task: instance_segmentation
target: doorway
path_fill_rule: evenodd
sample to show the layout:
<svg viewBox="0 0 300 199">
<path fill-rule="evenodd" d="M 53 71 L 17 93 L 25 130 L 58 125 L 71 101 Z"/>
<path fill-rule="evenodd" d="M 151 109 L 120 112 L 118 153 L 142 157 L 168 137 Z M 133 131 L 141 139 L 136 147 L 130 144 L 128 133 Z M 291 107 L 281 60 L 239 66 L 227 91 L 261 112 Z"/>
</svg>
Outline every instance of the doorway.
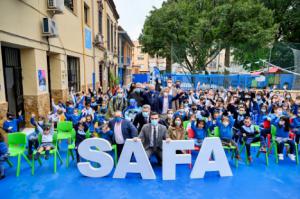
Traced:
<svg viewBox="0 0 300 199">
<path fill-rule="evenodd" d="M 3 69 L 4 73 L 5 87 L 6 100 L 8 101 L 8 112 L 17 115 L 19 111 L 22 111 L 24 115 L 24 100 L 23 93 L 22 76 L 22 72 L 20 56 L 20 49 L 1 46 L 2 53 Z"/>
</svg>

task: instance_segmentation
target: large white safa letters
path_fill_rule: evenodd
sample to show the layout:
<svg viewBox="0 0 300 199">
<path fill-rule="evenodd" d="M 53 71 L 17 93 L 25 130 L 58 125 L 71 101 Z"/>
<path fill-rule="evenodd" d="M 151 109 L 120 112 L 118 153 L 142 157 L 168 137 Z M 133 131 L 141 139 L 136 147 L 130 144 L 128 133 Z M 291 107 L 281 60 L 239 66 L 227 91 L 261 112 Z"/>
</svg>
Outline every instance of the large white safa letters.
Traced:
<svg viewBox="0 0 300 199">
<path fill-rule="evenodd" d="M 78 148 L 80 156 L 88 161 L 91 161 L 100 164 L 99 168 L 93 167 L 90 162 L 84 162 L 78 163 L 78 170 L 84 175 L 90 177 L 103 177 L 109 175 L 113 168 L 113 160 L 111 156 L 105 152 L 113 150 L 109 142 L 103 139 L 97 138 L 91 138 L 83 141 Z M 192 178 L 203 178 L 207 171 L 218 171 L 221 177 L 232 176 L 232 172 L 225 153 L 219 138 L 205 138 L 190 176 Z M 156 179 L 156 177 L 149 160 L 143 147 L 141 141 L 134 142 L 133 140 L 127 139 L 115 170 L 113 177 L 116 178 L 125 178 L 127 173 L 140 173 L 143 179 Z M 163 180 L 176 180 L 176 164 L 191 164 L 191 154 L 176 154 L 177 150 L 194 150 L 194 142 L 191 140 L 182 140 L 178 141 L 163 142 Z M 135 162 L 131 162 L 131 157 L 135 156 Z M 210 160 L 212 153 L 214 160 Z"/>
</svg>

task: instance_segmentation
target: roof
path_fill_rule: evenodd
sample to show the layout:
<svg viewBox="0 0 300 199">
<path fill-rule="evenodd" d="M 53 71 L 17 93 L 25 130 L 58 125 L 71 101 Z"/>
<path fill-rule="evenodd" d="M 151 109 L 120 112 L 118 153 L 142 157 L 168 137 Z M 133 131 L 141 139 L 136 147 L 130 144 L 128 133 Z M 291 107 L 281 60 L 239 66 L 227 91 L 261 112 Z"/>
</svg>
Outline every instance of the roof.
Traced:
<svg viewBox="0 0 300 199">
<path fill-rule="evenodd" d="M 120 26 L 118 26 L 118 33 L 123 36 L 126 41 L 133 47 L 134 45 L 130 37 L 124 29 Z"/>
<path fill-rule="evenodd" d="M 114 15 L 117 20 L 119 19 L 119 15 L 116 9 L 116 7 L 114 1 L 115 0 L 107 0 L 108 3 Z"/>
</svg>

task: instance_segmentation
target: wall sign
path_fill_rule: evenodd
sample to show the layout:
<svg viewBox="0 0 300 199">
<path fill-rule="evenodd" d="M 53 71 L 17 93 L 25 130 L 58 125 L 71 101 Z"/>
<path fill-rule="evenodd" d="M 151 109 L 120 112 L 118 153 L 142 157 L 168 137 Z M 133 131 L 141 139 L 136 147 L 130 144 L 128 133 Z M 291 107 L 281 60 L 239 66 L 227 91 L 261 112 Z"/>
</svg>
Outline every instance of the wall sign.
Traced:
<svg viewBox="0 0 300 199">
<path fill-rule="evenodd" d="M 92 48 L 92 41 L 91 34 L 91 30 L 90 30 L 87 28 L 85 28 L 85 48 L 90 49 Z"/>
<path fill-rule="evenodd" d="M 46 74 L 45 70 L 38 70 L 38 75 L 39 87 L 39 91 L 42 91 L 40 92 L 46 91 Z"/>
</svg>

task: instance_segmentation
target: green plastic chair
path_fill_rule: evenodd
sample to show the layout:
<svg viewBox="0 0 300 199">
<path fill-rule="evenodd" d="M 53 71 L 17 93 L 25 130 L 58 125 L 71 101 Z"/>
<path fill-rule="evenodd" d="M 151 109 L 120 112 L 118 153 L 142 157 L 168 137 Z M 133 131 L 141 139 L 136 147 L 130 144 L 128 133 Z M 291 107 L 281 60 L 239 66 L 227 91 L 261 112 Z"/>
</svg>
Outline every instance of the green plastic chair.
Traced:
<svg viewBox="0 0 300 199">
<path fill-rule="evenodd" d="M 235 167 L 238 168 L 238 161 L 235 157 L 236 153 L 235 155 L 236 147 L 234 146 L 223 146 L 224 150 L 226 150 L 230 152 L 231 154 L 231 159 L 235 159 Z M 209 133 L 209 137 L 220 137 L 220 131 L 218 126 L 217 126 L 214 128 L 213 135 L 210 131 Z"/>
<path fill-rule="evenodd" d="M 9 133 L 8 136 L 8 142 L 9 156 L 12 157 L 18 157 L 17 169 L 16 174 L 17 178 L 20 174 L 21 163 L 21 159 L 22 155 L 23 157 L 32 168 L 30 161 L 25 154 L 26 148 L 26 134 L 22 132 L 17 132 L 15 133 Z M 13 165 L 8 159 L 8 164 L 12 167 Z"/>
<path fill-rule="evenodd" d="M 268 151 L 268 155 L 270 154 L 273 147 L 274 147 L 274 151 L 275 159 L 276 164 L 278 164 L 279 160 L 278 159 L 278 153 L 277 149 L 276 136 L 276 128 L 273 124 L 271 127 L 271 132 L 272 138 L 271 145 Z M 299 163 L 298 149 L 298 145 L 296 142 L 295 144 L 295 148 L 296 162 L 297 166 Z M 289 146 L 286 142 L 285 146 Z"/>
<path fill-rule="evenodd" d="M 251 142 L 250 149 L 251 147 L 260 148 L 261 146 L 261 144 L 259 140 L 258 142 L 252 143 Z M 268 167 L 269 163 L 268 158 L 268 154 L 266 151 L 265 156 L 266 164 Z M 249 161 L 247 157 L 248 157 L 247 150 L 245 150 L 246 162 L 249 165 L 250 162 Z M 242 152 L 242 151 L 245 147 L 245 143 L 243 140 L 243 144 L 241 148 L 240 153 Z M 259 149 L 256 155 L 257 159 L 258 158 L 261 152 L 260 153 Z M 255 130 L 259 131 L 259 126 L 255 125 Z M 256 135 L 259 136 L 261 135 Z"/>
<path fill-rule="evenodd" d="M 74 130 L 73 127 L 73 123 L 70 121 L 61 121 L 63 122 L 59 122 L 57 126 L 57 138 L 58 140 L 62 140 L 71 139 L 72 131 Z"/>
<path fill-rule="evenodd" d="M 56 173 L 57 169 L 57 157 L 59 158 L 61 165 L 63 162 L 63 161 L 58 150 L 58 145 L 57 132 L 54 132 L 53 137 L 53 141 L 54 149 L 50 150 L 50 154 L 53 154 L 54 158 L 53 157 L 54 165 L 54 173 Z M 32 158 L 32 175 L 34 175 L 35 171 L 35 162 L 34 158 Z M 38 136 L 38 140 L 41 145 L 42 138 L 42 134 L 39 134 Z M 42 160 L 41 162 L 40 156 L 38 160 L 38 161 L 41 167 L 42 164 Z M 36 149 L 33 153 L 33 156 L 37 153 L 37 150 Z M 41 155 L 45 155 L 45 151 L 44 150 L 41 154 Z"/>
<path fill-rule="evenodd" d="M 69 167 L 69 161 L 71 155 L 72 159 L 73 160 L 75 159 L 73 154 L 73 150 L 75 150 L 76 135 L 76 131 L 73 129 L 71 133 L 71 139 L 70 137 L 68 146 L 67 155 L 66 166 Z M 89 135 L 90 137 L 90 134 Z"/>
</svg>

